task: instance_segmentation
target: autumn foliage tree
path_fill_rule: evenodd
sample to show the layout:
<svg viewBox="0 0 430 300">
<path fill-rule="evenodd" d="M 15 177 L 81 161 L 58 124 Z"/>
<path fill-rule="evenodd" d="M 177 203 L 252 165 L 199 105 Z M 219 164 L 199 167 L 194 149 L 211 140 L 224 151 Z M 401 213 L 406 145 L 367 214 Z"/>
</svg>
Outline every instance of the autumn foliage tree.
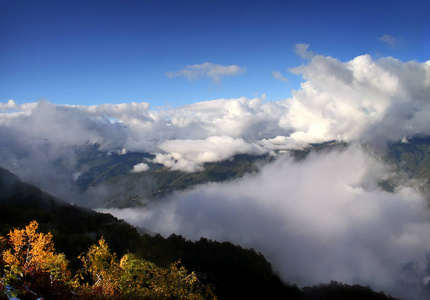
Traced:
<svg viewBox="0 0 430 300">
<path fill-rule="evenodd" d="M 92 285 L 87 282 L 83 285 L 82 291 L 86 291 L 86 295 L 88 295 L 88 290 L 98 293 L 105 299 L 187 299 L 214 299 L 215 296 L 211 288 L 200 283 L 194 272 L 189 273 L 184 267 L 179 266 L 179 262 L 174 263 L 168 268 L 163 268 L 157 267 L 154 263 L 137 258 L 132 254 L 125 254 L 119 262 L 115 254 L 111 253 L 105 240 L 101 238 L 98 243 L 91 246 L 88 252 L 80 257 L 84 267 L 78 275 L 82 279 L 89 275 L 92 281 Z"/>
<path fill-rule="evenodd" d="M 66 279 L 70 273 L 67 270 L 67 261 L 64 255 L 55 253 L 54 246 L 51 233 L 44 234 L 36 232 L 38 225 L 37 221 L 33 221 L 23 229 L 15 229 L 8 234 L 8 241 L 10 248 L 2 252 L 2 257 L 6 267 L 11 271 L 26 274 L 30 272 L 41 271 L 45 271 L 50 273 L 52 279 Z"/>
<path fill-rule="evenodd" d="M 12 296 L 18 295 L 25 298 L 38 292 L 48 295 L 64 295 L 68 293 L 67 280 L 71 278 L 67 267 L 68 263 L 64 254 L 58 254 L 55 251 L 51 233 L 46 234 L 37 232 L 38 225 L 37 221 L 33 221 L 23 229 L 17 229 L 11 230 L 6 238 L 2 237 L 3 243 L 3 247 L 1 255 L 3 265 L 2 268 L 4 273 L 1 282 L 3 286 L 7 285 Z"/>
<path fill-rule="evenodd" d="M 86 254 L 84 254 L 79 257 L 83 264 L 83 269 L 81 269 L 78 275 L 81 280 L 85 280 L 88 274 L 92 282 L 87 281 L 81 286 L 86 289 L 90 287 L 95 291 L 99 291 L 103 296 L 108 297 L 114 296 L 118 289 L 118 277 L 120 273 L 120 267 L 117 261 L 115 254 L 110 253 L 109 248 L 103 237 L 96 244 L 92 245 Z"/>
<path fill-rule="evenodd" d="M 160 268 L 151 262 L 139 259 L 132 254 L 126 254 L 120 260 L 110 251 L 107 243 L 103 237 L 86 252 L 79 256 L 83 266 L 73 279 L 67 267 L 68 263 L 64 254 L 56 253 L 51 233 L 37 233 L 38 225 L 37 221 L 33 221 L 23 229 L 17 229 L 11 230 L 6 238 L 0 236 L 0 248 L 1 254 L 0 265 L 1 269 L 0 288 L 0 299 L 9 299 L 9 296 L 17 296 L 24 299 L 38 299 L 42 297 L 48 299 L 214 299 L 215 296 L 211 288 L 200 283 L 195 273 L 189 272 L 178 262 L 174 263 L 168 268 Z"/>
</svg>

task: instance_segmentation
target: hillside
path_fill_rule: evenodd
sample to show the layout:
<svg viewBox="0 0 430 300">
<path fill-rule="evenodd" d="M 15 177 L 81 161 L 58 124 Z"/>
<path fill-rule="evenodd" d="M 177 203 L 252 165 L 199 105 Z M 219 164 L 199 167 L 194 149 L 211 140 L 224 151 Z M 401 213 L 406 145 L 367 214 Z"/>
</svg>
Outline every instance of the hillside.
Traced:
<svg viewBox="0 0 430 300">
<path fill-rule="evenodd" d="M 76 149 L 75 164 L 71 165 L 64 162 L 58 162 L 72 169 L 68 171 L 78 177 L 75 182 L 83 197 L 92 199 L 97 198 L 97 206 L 122 208 L 140 206 L 165 195 L 175 190 L 186 190 L 196 185 L 212 182 L 220 182 L 235 179 L 254 172 L 258 171 L 258 164 L 270 160 L 268 156 L 237 155 L 233 159 L 215 163 L 204 163 L 204 171 L 192 173 L 171 170 L 160 164 L 152 162 L 154 155 L 147 153 L 137 153 L 133 152 L 121 153 L 108 153 L 99 149 L 97 144 Z M 150 166 L 148 171 L 136 173 L 131 172 L 133 166 L 143 162 Z"/>
<path fill-rule="evenodd" d="M 170 170 L 162 165 L 152 162 L 154 155 L 148 153 L 126 152 L 128 153 L 107 152 L 100 150 L 99 145 L 95 144 L 76 149 L 72 164 L 62 161 L 56 163 L 61 165 L 77 178 L 72 184 L 76 186 L 79 191 L 77 202 L 92 207 L 121 208 L 142 206 L 160 198 L 173 191 L 189 189 L 197 185 L 213 182 L 220 182 L 237 179 L 245 175 L 258 172 L 261 166 L 273 160 L 273 156 L 236 155 L 231 159 L 214 163 L 205 163 L 201 172 L 190 173 Z M 399 173 L 405 173 L 409 178 L 430 179 L 430 138 L 410 139 L 408 143 L 396 142 L 389 144 L 385 155 L 383 159 Z M 292 150 L 282 155 L 291 155 L 298 160 L 304 160 L 311 152 L 325 152 L 344 149 L 349 144 L 333 141 L 313 145 L 301 150 Z M 150 167 L 147 171 L 136 173 L 131 172 L 134 165 L 145 162 Z M 393 190 L 397 184 L 393 181 L 380 182 L 382 187 L 387 190 Z"/>
<path fill-rule="evenodd" d="M 78 256 L 100 237 L 104 236 L 111 249 L 120 256 L 128 252 L 136 253 L 140 257 L 153 261 L 162 266 L 167 266 L 174 261 L 181 260 L 188 269 L 197 271 L 206 277 L 207 282 L 215 285 L 218 294 L 221 298 L 232 299 L 232 295 L 261 294 L 279 294 L 288 293 L 291 289 L 281 283 L 272 270 L 269 264 L 262 255 L 228 243 L 221 243 L 203 239 L 197 242 L 188 241 L 179 236 L 172 236 L 167 239 L 160 236 L 139 235 L 135 228 L 109 214 L 102 214 L 80 207 L 68 204 L 45 193 L 33 186 L 21 182 L 18 177 L 4 169 L 0 169 L 0 230 L 1 235 L 6 235 L 12 227 L 18 226 L 22 227 L 32 220 L 38 220 L 41 230 L 53 232 L 56 248 L 59 252 L 63 252 L 71 261 L 73 270 L 79 268 Z M 250 281 L 256 284 L 249 285 Z"/>
<path fill-rule="evenodd" d="M 103 214 L 87 209 L 66 203 L 43 192 L 36 187 L 24 183 L 17 177 L 5 169 L 0 168 L 0 234 L 5 235 L 14 227 L 22 227 L 32 220 L 37 220 L 43 232 L 49 231 L 53 234 L 57 251 L 64 253 L 71 262 L 71 268 L 75 270 L 80 268 L 77 256 L 103 235 L 113 251 L 120 256 L 129 252 L 136 253 L 138 257 L 152 261 L 161 266 L 166 266 L 175 261 L 180 260 L 187 269 L 197 272 L 204 283 L 214 284 L 215 292 L 220 299 L 240 299 L 253 298 L 284 299 L 319 299 L 328 295 L 333 299 L 342 295 L 354 295 L 355 299 L 389 299 L 384 293 L 376 293 L 368 288 L 333 283 L 316 287 L 311 287 L 301 290 L 295 286 L 285 284 L 280 281 L 263 255 L 227 242 L 216 242 L 203 238 L 195 242 L 187 240 L 180 236 L 173 235 L 166 239 L 160 236 L 140 235 L 135 228 L 120 220 L 108 214 Z"/>
<path fill-rule="evenodd" d="M 402 142 L 394 143 L 390 144 L 387 152 L 386 161 L 396 166 L 398 171 L 405 172 L 410 178 L 414 178 L 428 180 L 430 179 L 430 138 L 415 138 Z"/>
</svg>

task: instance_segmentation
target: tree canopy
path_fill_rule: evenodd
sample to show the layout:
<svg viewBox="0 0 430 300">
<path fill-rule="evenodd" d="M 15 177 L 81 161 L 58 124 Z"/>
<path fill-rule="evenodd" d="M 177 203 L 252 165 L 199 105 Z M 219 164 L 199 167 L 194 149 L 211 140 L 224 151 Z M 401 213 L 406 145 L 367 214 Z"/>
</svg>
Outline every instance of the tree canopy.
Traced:
<svg viewBox="0 0 430 300">
<path fill-rule="evenodd" d="M 79 256 L 83 266 L 73 277 L 68 269 L 68 262 L 64 254 L 56 253 L 51 233 L 37 233 L 38 224 L 35 220 L 23 229 L 12 229 L 6 237 L 0 237 L 1 260 L 0 299 L 10 296 L 18 296 L 31 299 L 43 297 L 55 299 L 216 299 L 211 287 L 202 284 L 194 272 L 189 272 L 178 262 L 172 264 L 167 268 L 158 267 L 154 263 L 138 258 L 132 254 L 125 254 L 121 259 L 117 258 L 116 254 L 111 252 L 107 243 L 103 237 L 99 239 L 98 243 L 94 244 L 84 253 Z"/>
</svg>

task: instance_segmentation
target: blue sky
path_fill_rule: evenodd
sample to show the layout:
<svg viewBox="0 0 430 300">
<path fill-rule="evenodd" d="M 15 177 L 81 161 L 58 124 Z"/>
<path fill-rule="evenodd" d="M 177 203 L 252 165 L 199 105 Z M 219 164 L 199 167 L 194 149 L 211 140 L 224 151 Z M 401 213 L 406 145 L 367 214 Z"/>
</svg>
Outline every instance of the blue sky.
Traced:
<svg viewBox="0 0 430 300">
<path fill-rule="evenodd" d="M 104 103 L 147 102 L 154 108 L 169 105 L 174 107 L 195 102 L 221 98 L 256 97 L 266 93 L 267 100 L 280 100 L 290 96 L 290 91 L 299 87 L 300 78 L 289 73 L 288 69 L 306 62 L 293 51 L 297 43 L 311 44 L 309 50 L 318 54 L 331 56 L 346 61 L 363 54 L 369 54 L 373 57 L 393 56 L 403 61 L 414 60 L 422 62 L 430 59 L 430 2 L 424 1 L 227 1 L 44 1 L 0 0 L 0 39 L 0 103 L 12 99 L 19 103 L 32 102 L 44 99 L 57 104 L 74 104 L 91 105 Z M 241 70 L 231 76 L 220 76 L 218 81 L 206 76 L 190 79 L 178 75 L 189 65 L 200 65 L 206 62 L 222 67 L 235 66 Z M 276 80 L 273 71 L 280 72 L 288 81 Z M 178 76 L 166 76 L 170 73 Z"/>
</svg>

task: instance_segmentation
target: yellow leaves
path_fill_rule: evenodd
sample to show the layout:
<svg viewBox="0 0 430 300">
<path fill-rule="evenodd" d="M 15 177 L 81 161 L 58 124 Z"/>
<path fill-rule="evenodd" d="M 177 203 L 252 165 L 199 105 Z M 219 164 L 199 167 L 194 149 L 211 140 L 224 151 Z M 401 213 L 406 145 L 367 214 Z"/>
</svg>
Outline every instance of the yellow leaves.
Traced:
<svg viewBox="0 0 430 300">
<path fill-rule="evenodd" d="M 6 246 L 7 242 L 7 240 L 2 236 L 0 236 L 0 253 L 2 253 Z M 0 255 L 0 267 L 2 267 L 4 263 L 2 257 L 2 255 Z"/>
<path fill-rule="evenodd" d="M 8 249 L 2 253 L 3 259 L 3 260 L 7 265 L 11 267 L 14 266 L 18 266 L 20 261 L 16 256 L 12 254 L 12 250 Z"/>
<path fill-rule="evenodd" d="M 3 261 L 5 262 L 6 266 L 21 269 L 25 273 L 30 271 L 36 271 L 41 270 L 50 272 L 56 278 L 64 278 L 68 274 L 67 267 L 67 261 L 64 255 L 55 253 L 54 246 L 51 233 L 44 234 L 36 232 L 38 225 L 37 221 L 33 221 L 23 229 L 15 229 L 8 234 L 8 243 L 10 248 L 2 252 Z"/>
<path fill-rule="evenodd" d="M 79 256 L 83 266 L 76 276 L 74 282 L 68 281 L 70 274 L 67 268 L 68 262 L 64 254 L 56 254 L 51 233 L 37 233 L 38 223 L 34 220 L 28 225 L 23 229 L 15 229 L 10 231 L 7 239 L 0 236 L 0 251 L 9 279 L 28 275 L 37 277 L 42 273 L 49 276 L 51 287 L 53 281 L 58 280 L 62 282 L 75 292 L 78 298 L 85 299 L 94 299 L 99 297 L 105 299 L 200 299 L 215 298 L 211 289 L 201 284 L 194 272 L 189 273 L 179 262 L 174 263 L 168 268 L 157 267 L 154 263 L 137 258 L 132 254 L 126 254 L 118 261 L 116 254 L 110 252 L 109 246 L 103 237 L 95 244 L 90 247 L 87 252 Z M 15 280 L 18 284 L 21 280 Z"/>
<path fill-rule="evenodd" d="M 102 297 L 109 298 L 119 298 L 121 297 L 133 299 L 137 298 L 142 299 L 205 299 L 202 295 L 203 291 L 212 298 L 214 298 L 212 291 L 200 284 L 194 272 L 190 273 L 183 266 L 179 266 L 180 262 L 173 263 L 169 268 L 163 268 L 157 267 L 154 263 L 137 258 L 132 254 L 125 254 L 118 263 L 115 254 L 110 253 L 106 241 L 102 238 L 98 243 L 90 247 L 89 251 L 80 257 L 84 265 L 84 271 L 93 278 L 93 290 L 101 289 Z"/>
<path fill-rule="evenodd" d="M 109 248 L 106 242 L 103 237 L 98 241 L 98 245 L 94 244 L 90 248 L 86 254 L 79 257 L 83 263 L 84 267 L 84 271 L 90 274 L 94 282 L 93 287 L 100 287 L 103 295 L 108 296 L 113 296 L 116 290 L 117 290 L 118 280 L 117 276 L 120 269 L 119 264 L 116 259 L 116 255 L 110 253 Z"/>
</svg>

